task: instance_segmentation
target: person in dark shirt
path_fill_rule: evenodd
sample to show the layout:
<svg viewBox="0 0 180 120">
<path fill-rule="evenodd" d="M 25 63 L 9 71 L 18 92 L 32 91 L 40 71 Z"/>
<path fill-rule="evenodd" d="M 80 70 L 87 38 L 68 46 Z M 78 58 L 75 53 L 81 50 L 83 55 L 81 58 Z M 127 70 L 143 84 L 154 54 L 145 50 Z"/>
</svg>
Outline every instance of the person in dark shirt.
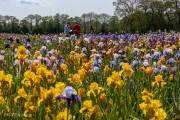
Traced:
<svg viewBox="0 0 180 120">
<path fill-rule="evenodd" d="M 93 35 L 94 31 L 93 26 L 91 26 L 90 29 L 90 33 L 92 33 Z"/>
</svg>

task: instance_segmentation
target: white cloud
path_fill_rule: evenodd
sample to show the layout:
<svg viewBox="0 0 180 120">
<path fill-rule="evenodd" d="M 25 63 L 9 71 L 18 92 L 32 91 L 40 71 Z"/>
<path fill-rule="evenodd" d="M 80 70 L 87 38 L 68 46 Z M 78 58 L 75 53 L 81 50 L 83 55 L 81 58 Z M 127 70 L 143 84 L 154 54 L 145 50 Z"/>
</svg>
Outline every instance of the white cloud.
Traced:
<svg viewBox="0 0 180 120">
<path fill-rule="evenodd" d="M 40 1 L 38 0 L 20 0 L 18 1 L 22 4 L 33 5 L 39 5 L 40 3 Z"/>
</svg>

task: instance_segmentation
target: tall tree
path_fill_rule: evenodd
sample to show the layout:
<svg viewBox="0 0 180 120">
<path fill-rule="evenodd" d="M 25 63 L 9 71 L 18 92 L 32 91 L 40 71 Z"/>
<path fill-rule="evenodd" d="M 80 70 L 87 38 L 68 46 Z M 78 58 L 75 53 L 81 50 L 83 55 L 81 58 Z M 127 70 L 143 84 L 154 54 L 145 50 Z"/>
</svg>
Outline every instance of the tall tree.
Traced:
<svg viewBox="0 0 180 120">
<path fill-rule="evenodd" d="M 117 16 L 112 16 L 109 21 L 109 32 L 114 33 L 120 32 L 119 31 L 119 20 Z"/>
<path fill-rule="evenodd" d="M 139 0 L 118 0 L 115 2 L 113 2 L 113 4 L 115 7 L 115 15 L 119 16 L 120 18 L 125 17 L 135 12 L 137 9 L 139 2 Z"/>
<path fill-rule="evenodd" d="M 61 20 L 61 17 L 59 13 L 56 13 L 55 17 L 54 15 L 54 20 L 56 27 L 56 32 L 58 33 L 63 30 L 62 29 L 61 23 L 63 23 L 59 20 Z"/>
<path fill-rule="evenodd" d="M 105 13 L 101 13 L 103 14 L 99 14 L 99 18 L 102 23 L 107 23 L 111 17 L 111 16 Z"/>
<path fill-rule="evenodd" d="M 25 19 L 29 21 L 30 23 L 30 30 L 32 33 L 33 27 L 33 25 L 34 15 L 30 14 L 31 15 L 28 15 Z"/>
<path fill-rule="evenodd" d="M 21 28 L 20 32 L 23 33 L 29 33 L 30 31 L 29 25 L 30 26 L 29 22 L 25 19 L 24 19 L 20 21 L 20 30 Z"/>
</svg>

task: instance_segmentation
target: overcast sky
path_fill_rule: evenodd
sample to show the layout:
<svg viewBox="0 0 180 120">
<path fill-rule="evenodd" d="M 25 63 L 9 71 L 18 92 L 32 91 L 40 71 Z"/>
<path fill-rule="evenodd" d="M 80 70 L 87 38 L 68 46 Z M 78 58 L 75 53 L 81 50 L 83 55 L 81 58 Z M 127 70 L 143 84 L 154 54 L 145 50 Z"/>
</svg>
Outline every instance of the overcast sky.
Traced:
<svg viewBox="0 0 180 120">
<path fill-rule="evenodd" d="M 113 1 L 116 1 L 114 0 L 0 0 L 0 15 L 8 15 L 15 16 L 21 19 L 29 14 L 39 14 L 43 16 L 48 15 L 55 15 L 56 13 L 60 13 L 60 14 L 64 13 L 69 15 L 72 16 L 79 16 L 83 14 L 83 13 L 92 12 L 92 11 L 98 13 L 106 13 L 112 15 L 113 15 L 114 8 L 112 4 Z"/>
</svg>

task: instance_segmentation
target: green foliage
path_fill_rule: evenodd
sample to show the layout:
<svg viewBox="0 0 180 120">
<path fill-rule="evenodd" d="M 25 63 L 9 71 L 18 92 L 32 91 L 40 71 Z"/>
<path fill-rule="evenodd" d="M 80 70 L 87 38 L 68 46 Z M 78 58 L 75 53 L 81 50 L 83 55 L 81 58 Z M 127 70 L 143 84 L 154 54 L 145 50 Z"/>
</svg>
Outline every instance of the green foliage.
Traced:
<svg viewBox="0 0 180 120">
<path fill-rule="evenodd" d="M 141 33 L 144 33 L 150 30 L 153 31 L 161 30 L 165 30 L 165 29 L 169 31 L 172 30 L 179 31 L 180 29 L 180 5 L 180 1 L 178 0 L 171 0 L 173 1 L 165 0 L 161 1 L 153 0 L 136 0 L 136 3 L 135 0 L 117 0 L 116 4 L 115 5 L 116 9 L 115 12 L 120 18 L 121 16 L 120 26 L 121 24 L 121 30 L 127 32 L 133 32 L 133 33 L 137 31 Z M 129 11 L 131 12 L 126 12 Z"/>
</svg>

